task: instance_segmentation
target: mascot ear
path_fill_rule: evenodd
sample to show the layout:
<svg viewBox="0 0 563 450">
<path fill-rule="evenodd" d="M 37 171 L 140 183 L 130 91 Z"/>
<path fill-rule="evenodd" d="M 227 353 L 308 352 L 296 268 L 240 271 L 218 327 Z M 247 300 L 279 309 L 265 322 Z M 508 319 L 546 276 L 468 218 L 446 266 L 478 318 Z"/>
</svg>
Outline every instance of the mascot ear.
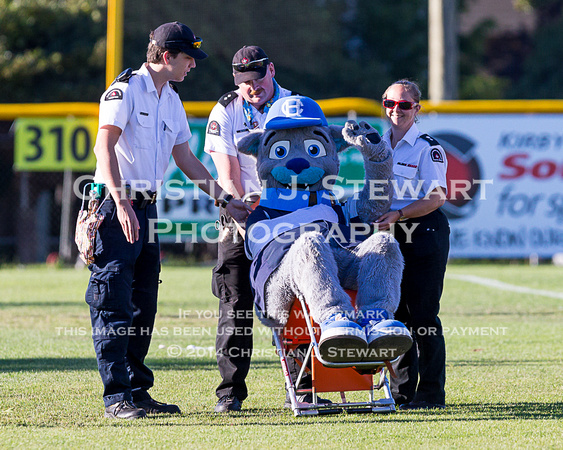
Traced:
<svg viewBox="0 0 563 450">
<path fill-rule="evenodd" d="M 331 136 L 335 143 L 337 153 L 345 150 L 351 146 L 345 140 L 342 133 L 343 127 L 336 125 L 330 125 L 329 127 Z"/>
<path fill-rule="evenodd" d="M 253 131 L 243 138 L 238 142 L 237 147 L 238 151 L 244 154 L 252 156 L 257 157 L 261 138 L 265 131 L 259 129 L 254 131 Z"/>
</svg>

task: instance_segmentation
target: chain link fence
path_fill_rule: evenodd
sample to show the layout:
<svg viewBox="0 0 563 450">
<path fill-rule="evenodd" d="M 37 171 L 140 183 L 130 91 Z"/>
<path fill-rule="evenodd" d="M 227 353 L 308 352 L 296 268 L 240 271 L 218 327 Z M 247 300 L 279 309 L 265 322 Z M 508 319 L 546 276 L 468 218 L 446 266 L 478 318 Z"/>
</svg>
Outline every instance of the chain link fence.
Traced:
<svg viewBox="0 0 563 450">
<path fill-rule="evenodd" d="M 14 170 L 14 138 L 13 121 L 1 121 L 0 126 L 0 181 L 3 193 L 0 198 L 0 263 L 19 263 L 56 262 L 61 249 L 67 262 L 75 260 L 77 253 L 69 238 L 74 231 L 74 224 L 68 221 L 75 221 L 80 205 L 80 199 L 75 196 L 63 198 L 64 179 L 70 175 L 73 179 L 82 174 L 59 172 L 30 172 Z M 67 222 L 62 222 L 62 210 L 66 210 Z M 67 242 L 61 241 L 61 232 L 63 232 Z"/>
<path fill-rule="evenodd" d="M 92 179 L 93 171 L 83 172 L 67 170 L 61 171 L 17 171 L 14 162 L 14 121 L 0 121 L 0 181 L 3 193 L 0 197 L 0 264 L 60 263 L 65 264 L 81 264 L 74 241 L 74 234 L 77 215 L 82 203 L 81 194 L 86 186 Z M 161 243 L 162 255 L 169 263 L 180 262 L 212 262 L 216 256 L 216 243 L 196 242 L 186 239 L 179 242 L 165 240 Z"/>
</svg>

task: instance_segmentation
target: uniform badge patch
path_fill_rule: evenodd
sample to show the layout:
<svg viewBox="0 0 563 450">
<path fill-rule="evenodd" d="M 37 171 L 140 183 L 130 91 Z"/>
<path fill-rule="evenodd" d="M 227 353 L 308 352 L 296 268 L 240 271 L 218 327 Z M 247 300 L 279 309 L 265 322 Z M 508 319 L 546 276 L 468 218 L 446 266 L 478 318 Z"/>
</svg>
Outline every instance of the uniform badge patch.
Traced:
<svg viewBox="0 0 563 450">
<path fill-rule="evenodd" d="M 114 100 L 122 100 L 123 96 L 123 93 L 121 89 L 115 88 L 108 92 L 104 98 L 105 101 Z"/>
<path fill-rule="evenodd" d="M 219 136 L 220 134 L 220 126 L 217 121 L 211 121 L 208 126 L 207 133 L 210 134 Z"/>
<path fill-rule="evenodd" d="M 435 148 L 434 148 L 432 149 L 431 150 L 431 157 L 432 161 L 437 162 L 443 163 L 444 161 L 443 155 L 442 154 L 439 149 Z"/>
</svg>

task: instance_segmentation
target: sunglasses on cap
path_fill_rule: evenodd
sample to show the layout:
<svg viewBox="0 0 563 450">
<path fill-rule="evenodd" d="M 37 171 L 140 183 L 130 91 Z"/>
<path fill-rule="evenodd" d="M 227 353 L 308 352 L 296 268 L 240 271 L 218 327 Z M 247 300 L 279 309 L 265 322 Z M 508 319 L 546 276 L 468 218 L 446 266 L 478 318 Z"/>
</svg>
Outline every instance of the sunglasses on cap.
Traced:
<svg viewBox="0 0 563 450">
<path fill-rule="evenodd" d="M 202 45 L 202 39 L 198 37 L 195 37 L 195 41 L 187 43 L 186 41 L 182 40 L 171 40 L 165 41 L 165 46 L 174 46 L 179 44 L 182 45 L 186 45 L 190 46 L 194 49 L 200 49 Z"/>
<path fill-rule="evenodd" d="M 419 103 L 414 102 L 404 101 L 405 100 L 399 101 L 392 100 L 388 99 L 384 99 L 386 100 L 383 100 L 383 105 L 385 108 L 392 109 L 397 105 L 398 105 L 399 109 L 404 110 L 411 110 L 414 106 L 418 104 Z"/>
<path fill-rule="evenodd" d="M 261 68 L 267 65 L 269 60 L 268 58 L 263 58 L 261 59 L 252 61 L 244 63 L 233 63 L 232 66 L 236 71 L 240 72 L 244 72 L 253 70 Z"/>
</svg>

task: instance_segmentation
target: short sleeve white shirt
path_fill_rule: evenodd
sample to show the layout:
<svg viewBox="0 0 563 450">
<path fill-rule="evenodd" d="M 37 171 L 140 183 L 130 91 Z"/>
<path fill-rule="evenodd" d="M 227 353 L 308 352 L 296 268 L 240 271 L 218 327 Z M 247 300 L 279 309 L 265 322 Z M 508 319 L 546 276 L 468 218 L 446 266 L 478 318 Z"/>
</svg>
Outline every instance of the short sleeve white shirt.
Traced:
<svg viewBox="0 0 563 450">
<path fill-rule="evenodd" d="M 192 137 L 183 105 L 178 95 L 168 83 L 165 84 L 159 97 L 152 78 L 145 64 L 126 82 L 115 82 L 103 94 L 100 101 L 99 126 L 112 125 L 120 128 L 122 132 L 115 148 L 120 174 L 122 181 L 140 190 L 155 190 L 162 184 L 162 180 L 169 163 L 173 147 L 188 141 Z M 95 176 L 95 182 L 104 183 L 98 167 Z"/>
<path fill-rule="evenodd" d="M 391 210 L 401 209 L 419 199 L 438 187 L 442 187 L 447 193 L 447 183 L 446 179 L 447 167 L 447 160 L 445 152 L 438 142 L 420 132 L 414 123 L 404 136 L 392 150 L 394 179 L 392 180 L 394 191 Z M 391 149 L 391 128 L 384 134 L 383 139 Z"/>
<path fill-rule="evenodd" d="M 261 191 L 261 184 L 257 172 L 255 159 L 250 156 L 239 153 L 236 144 L 254 128 L 247 123 L 243 107 L 243 98 L 238 88 L 234 93 L 238 96 L 225 106 L 218 102 L 211 111 L 208 121 L 204 149 L 206 153 L 215 152 L 237 157 L 241 171 L 241 183 L 245 193 Z M 267 113 L 261 112 L 251 106 L 254 119 L 259 128 L 264 128 Z M 280 98 L 291 95 L 291 91 L 280 87 Z"/>
</svg>

